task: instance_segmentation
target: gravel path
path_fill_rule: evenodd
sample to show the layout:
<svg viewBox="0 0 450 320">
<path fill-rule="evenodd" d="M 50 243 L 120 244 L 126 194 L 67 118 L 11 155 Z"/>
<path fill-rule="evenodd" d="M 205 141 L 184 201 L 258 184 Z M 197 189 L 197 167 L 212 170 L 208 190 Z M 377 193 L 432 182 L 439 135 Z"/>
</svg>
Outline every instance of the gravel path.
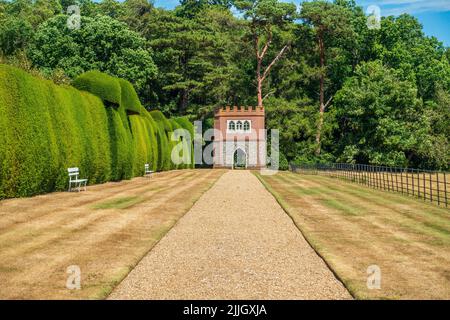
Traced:
<svg viewBox="0 0 450 320">
<path fill-rule="evenodd" d="M 247 171 L 230 171 L 222 176 L 219 180 L 194 206 L 111 294 L 110 299 L 282 299 L 351 299 L 350 294 L 334 276 L 321 259 L 309 245 L 284 211 L 254 175 Z"/>
</svg>

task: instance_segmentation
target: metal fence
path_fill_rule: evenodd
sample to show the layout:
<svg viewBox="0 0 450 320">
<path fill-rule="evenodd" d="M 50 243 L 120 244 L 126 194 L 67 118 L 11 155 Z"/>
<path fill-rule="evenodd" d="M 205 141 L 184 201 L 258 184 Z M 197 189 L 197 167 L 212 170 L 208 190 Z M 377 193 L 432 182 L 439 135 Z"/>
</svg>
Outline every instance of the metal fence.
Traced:
<svg viewBox="0 0 450 320">
<path fill-rule="evenodd" d="M 291 171 L 298 173 L 329 176 L 361 184 L 369 187 L 386 191 L 395 192 L 415 197 L 448 208 L 448 203 L 450 187 L 448 179 L 450 173 L 435 171 L 394 167 L 375 166 L 358 164 L 349 164 L 337 163 L 335 164 L 318 164 L 290 165 Z"/>
</svg>

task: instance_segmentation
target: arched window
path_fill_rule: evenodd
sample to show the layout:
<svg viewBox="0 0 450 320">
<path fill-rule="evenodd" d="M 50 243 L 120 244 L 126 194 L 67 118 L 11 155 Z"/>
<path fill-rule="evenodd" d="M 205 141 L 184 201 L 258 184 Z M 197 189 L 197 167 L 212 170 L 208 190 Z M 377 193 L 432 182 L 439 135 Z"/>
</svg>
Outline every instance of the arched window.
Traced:
<svg viewBox="0 0 450 320">
<path fill-rule="evenodd" d="M 236 126 L 234 121 L 230 121 L 229 124 L 229 131 L 234 131 L 236 130 Z"/>
<path fill-rule="evenodd" d="M 238 131 L 242 131 L 243 127 L 243 125 L 241 121 L 239 121 L 237 122 L 237 126 L 236 126 Z"/>
<path fill-rule="evenodd" d="M 249 121 L 245 121 L 244 124 L 244 131 L 250 131 L 250 122 Z"/>
</svg>

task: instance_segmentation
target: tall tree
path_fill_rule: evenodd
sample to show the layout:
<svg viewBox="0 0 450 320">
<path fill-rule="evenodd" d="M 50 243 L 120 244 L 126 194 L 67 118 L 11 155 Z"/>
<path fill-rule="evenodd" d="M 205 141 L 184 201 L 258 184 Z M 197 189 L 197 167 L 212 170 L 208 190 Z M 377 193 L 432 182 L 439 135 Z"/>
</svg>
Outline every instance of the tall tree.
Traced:
<svg viewBox="0 0 450 320">
<path fill-rule="evenodd" d="M 155 62 L 160 66 L 159 73 L 154 85 L 158 93 L 155 107 L 161 108 L 168 114 L 193 114 L 200 116 L 211 111 L 216 104 L 226 103 L 231 81 L 238 76 L 232 60 L 232 55 L 238 45 L 229 35 L 234 33 L 238 28 L 235 17 L 227 10 L 217 7 L 205 7 L 202 13 L 191 18 L 184 18 L 178 9 L 174 12 L 160 9 L 155 9 L 147 19 L 142 34 L 147 38 L 154 53 Z"/>
<path fill-rule="evenodd" d="M 263 107 L 263 85 L 275 64 L 283 57 L 290 44 L 285 44 L 271 62 L 264 68 L 264 60 L 272 43 L 275 28 L 283 28 L 295 19 L 296 15 L 296 6 L 291 3 L 283 3 L 276 0 L 244 0 L 235 2 L 236 7 L 244 14 L 244 18 L 248 21 L 248 26 L 251 37 L 253 41 L 255 56 L 256 54 L 256 74 L 257 96 L 257 103 L 259 107 Z"/>
<path fill-rule="evenodd" d="M 99 5 L 99 9 L 102 14 L 109 16 L 116 19 L 123 16 L 124 14 L 124 6 L 119 2 L 115 0 L 103 0 Z"/>
<path fill-rule="evenodd" d="M 449 129 L 435 129 L 435 125 L 444 128 L 449 123 L 444 112 L 437 112 L 441 107 L 440 105 L 424 106 L 422 100 L 417 98 L 417 88 L 413 82 L 400 79 L 396 74 L 395 70 L 383 66 L 380 61 L 373 61 L 359 65 L 354 77 L 349 78 L 343 88 L 336 94 L 335 103 L 338 114 L 340 136 L 336 142 L 341 161 L 353 163 L 366 163 L 380 165 L 421 167 L 426 163 L 428 168 L 445 168 L 448 164 L 449 145 L 444 133 Z M 448 102 L 448 95 L 443 94 L 441 99 Z M 434 130 L 443 132 L 437 135 Z"/>
<path fill-rule="evenodd" d="M 319 58 L 319 64 L 320 68 L 319 73 L 319 118 L 317 126 L 316 141 L 316 155 L 319 156 L 321 152 L 322 134 L 322 130 L 324 122 L 324 115 L 333 98 L 332 94 L 326 99 L 327 60 L 326 60 L 328 45 L 334 40 L 351 36 L 352 34 L 352 25 L 348 19 L 351 14 L 350 10 L 342 6 L 322 0 L 314 0 L 316 1 L 303 3 L 300 16 L 306 23 L 312 27 L 316 35 Z"/>
<path fill-rule="evenodd" d="M 64 70 L 69 77 L 73 78 L 86 71 L 96 69 L 128 80 L 133 83 L 141 98 L 145 101 L 151 92 L 150 82 L 156 76 L 157 70 L 147 46 L 146 40 L 136 33 L 130 30 L 125 24 L 106 16 L 99 15 L 94 18 L 82 16 L 81 28 L 77 30 L 70 30 L 67 26 L 67 15 L 59 15 L 47 21 L 38 28 L 33 41 L 28 51 L 33 64 L 47 74 L 51 74 L 59 69 Z"/>
<path fill-rule="evenodd" d="M 149 16 L 154 8 L 153 4 L 147 0 L 125 0 L 123 3 L 123 13 L 119 20 L 126 22 L 132 30 L 142 33 L 146 30 L 148 20 Z"/>
</svg>

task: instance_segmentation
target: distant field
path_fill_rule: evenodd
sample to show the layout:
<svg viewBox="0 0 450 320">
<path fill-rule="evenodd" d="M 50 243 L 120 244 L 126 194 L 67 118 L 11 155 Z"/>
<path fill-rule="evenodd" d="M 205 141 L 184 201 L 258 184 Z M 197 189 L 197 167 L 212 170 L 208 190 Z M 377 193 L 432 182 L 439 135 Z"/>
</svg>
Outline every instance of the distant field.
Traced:
<svg viewBox="0 0 450 320">
<path fill-rule="evenodd" d="M 450 210 L 438 207 L 429 203 L 399 194 L 380 191 L 342 180 L 323 176 L 283 173 L 273 176 L 263 176 L 255 173 L 282 205 L 308 240 L 342 280 L 355 297 L 362 299 L 372 298 L 379 299 L 450 299 Z M 380 290 L 368 290 L 367 285 L 367 268 L 372 265 L 379 265 L 382 273 L 382 284 Z"/>
<path fill-rule="evenodd" d="M 136 264 L 171 228 L 192 206 L 199 197 L 214 184 L 224 171 L 216 170 L 186 170 L 161 173 L 151 179 L 139 178 L 133 180 L 88 187 L 88 192 L 78 193 L 56 193 L 25 199 L 15 199 L 0 201 L 0 299 L 100 299 L 106 297 L 110 292 L 129 272 Z M 67 290 L 66 285 L 67 275 L 66 268 L 73 265 L 79 266 L 81 270 L 81 290 Z"/>
</svg>

